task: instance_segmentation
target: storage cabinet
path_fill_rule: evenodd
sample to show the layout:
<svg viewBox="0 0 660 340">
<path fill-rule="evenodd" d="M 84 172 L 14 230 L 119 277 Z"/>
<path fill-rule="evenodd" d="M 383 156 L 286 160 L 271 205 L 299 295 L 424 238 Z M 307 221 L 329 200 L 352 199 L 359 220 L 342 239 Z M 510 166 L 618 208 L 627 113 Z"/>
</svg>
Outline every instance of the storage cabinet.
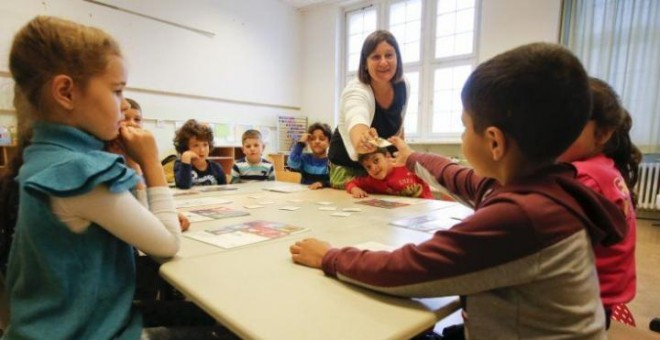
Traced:
<svg viewBox="0 0 660 340">
<path fill-rule="evenodd" d="M 245 156 L 243 152 L 241 147 L 237 146 L 215 146 L 210 152 L 208 159 L 214 161 L 222 166 L 224 171 L 227 175 L 231 174 L 231 170 L 235 159 L 241 158 Z"/>
</svg>

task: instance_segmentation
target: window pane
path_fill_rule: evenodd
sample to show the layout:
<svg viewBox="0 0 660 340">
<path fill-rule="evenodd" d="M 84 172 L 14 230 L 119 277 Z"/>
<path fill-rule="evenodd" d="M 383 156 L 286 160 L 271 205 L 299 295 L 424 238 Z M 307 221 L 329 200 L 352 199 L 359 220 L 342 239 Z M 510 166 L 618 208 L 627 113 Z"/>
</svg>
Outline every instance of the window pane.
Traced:
<svg viewBox="0 0 660 340">
<path fill-rule="evenodd" d="M 473 41 L 468 41 L 474 38 L 474 27 L 475 17 L 474 0 L 438 0 L 438 4 L 436 18 L 436 38 L 435 57 L 440 58 L 473 53 Z"/>
<path fill-rule="evenodd" d="M 347 13 L 347 49 L 346 54 L 348 70 L 349 72 L 356 71 L 359 66 L 359 59 L 362 45 L 366 36 L 377 29 L 376 10 L 375 8 L 368 8 Z"/>
<path fill-rule="evenodd" d="M 417 62 L 420 58 L 421 21 L 422 13 L 421 0 L 407 0 L 405 1 L 397 2 L 390 5 L 390 27 L 389 29 L 396 38 L 402 55 L 403 62 Z"/>
<path fill-rule="evenodd" d="M 438 16 L 436 24 L 436 36 L 438 37 L 442 36 L 446 36 L 454 34 L 456 30 L 456 17 L 452 14 L 442 15 Z"/>
<path fill-rule="evenodd" d="M 445 37 L 436 39 L 436 56 L 437 58 L 446 57 L 453 55 L 454 51 L 454 36 L 449 36 Z"/>
<path fill-rule="evenodd" d="M 439 68 L 435 70 L 434 77 L 432 129 L 432 133 L 453 133 L 462 131 L 461 115 L 462 111 L 462 105 L 460 97 L 460 93 L 463 85 L 470 73 L 472 68 L 470 64 L 458 66 Z"/>
<path fill-rule="evenodd" d="M 456 1 L 454 0 L 439 0 L 437 4 L 438 14 L 452 12 L 456 10 Z"/>
<path fill-rule="evenodd" d="M 419 133 L 419 72 L 405 72 L 405 76 L 409 82 L 410 86 L 410 91 L 404 124 L 404 131 L 405 135 L 414 135 Z"/>
<path fill-rule="evenodd" d="M 474 8 L 475 4 L 474 5 L 474 0 L 456 0 L 456 9 L 459 9 Z"/>
<path fill-rule="evenodd" d="M 455 48 L 454 52 L 457 54 L 467 54 L 472 52 L 473 46 L 473 36 L 472 32 L 456 35 L 455 40 Z"/>
<path fill-rule="evenodd" d="M 456 32 L 460 33 L 463 32 L 469 32 L 473 31 L 474 23 L 474 9 L 467 9 L 469 10 L 464 10 L 457 12 L 456 17 Z"/>
<path fill-rule="evenodd" d="M 400 3 L 396 3 L 391 5 L 390 10 L 390 26 L 395 25 L 404 24 L 406 20 L 406 18 L 405 3 L 401 2 Z"/>
</svg>

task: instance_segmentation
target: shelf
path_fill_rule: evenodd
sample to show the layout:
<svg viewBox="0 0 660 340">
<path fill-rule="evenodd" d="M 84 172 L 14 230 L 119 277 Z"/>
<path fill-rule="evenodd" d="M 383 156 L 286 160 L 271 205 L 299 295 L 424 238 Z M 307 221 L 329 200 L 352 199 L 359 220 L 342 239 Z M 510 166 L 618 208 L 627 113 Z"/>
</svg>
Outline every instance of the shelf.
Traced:
<svg viewBox="0 0 660 340">
<path fill-rule="evenodd" d="M 214 161 L 222 166 L 224 171 L 227 175 L 231 174 L 231 170 L 234 164 L 234 160 L 244 157 L 241 147 L 233 146 L 215 146 L 210 152 L 208 159 Z"/>
</svg>

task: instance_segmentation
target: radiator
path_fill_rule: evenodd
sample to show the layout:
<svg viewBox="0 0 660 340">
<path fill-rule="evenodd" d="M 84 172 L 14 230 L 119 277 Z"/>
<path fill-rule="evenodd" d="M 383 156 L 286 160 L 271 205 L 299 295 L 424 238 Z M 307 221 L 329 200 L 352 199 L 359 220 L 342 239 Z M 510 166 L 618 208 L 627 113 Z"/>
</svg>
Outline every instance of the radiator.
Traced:
<svg viewBox="0 0 660 340">
<path fill-rule="evenodd" d="M 638 182 L 634 190 L 637 194 L 638 198 L 638 209 L 649 210 L 660 210 L 660 201 L 658 200 L 660 192 L 660 162 L 641 162 L 639 169 L 639 175 Z"/>
</svg>

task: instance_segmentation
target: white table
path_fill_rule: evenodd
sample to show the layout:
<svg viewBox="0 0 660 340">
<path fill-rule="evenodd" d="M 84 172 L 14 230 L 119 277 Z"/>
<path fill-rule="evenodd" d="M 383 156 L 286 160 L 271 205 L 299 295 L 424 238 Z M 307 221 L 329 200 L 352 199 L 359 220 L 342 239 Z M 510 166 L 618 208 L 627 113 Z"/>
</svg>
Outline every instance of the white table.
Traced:
<svg viewBox="0 0 660 340">
<path fill-rule="evenodd" d="M 395 248 L 410 242 L 418 243 L 430 238 L 430 234 L 389 226 L 387 222 L 389 217 L 414 216 L 430 211 L 447 207 L 446 203 L 428 200 L 418 204 L 392 209 L 386 209 L 355 204 L 356 200 L 344 191 L 326 189 L 285 194 L 265 192 L 253 192 L 248 195 L 233 195 L 231 204 L 238 206 L 256 199 L 247 196 L 264 195 L 256 200 L 278 200 L 262 208 L 249 211 L 252 215 L 214 221 L 229 225 L 248 220 L 264 219 L 308 227 L 310 231 L 283 238 L 227 250 L 187 239 L 182 244 L 183 255 L 161 266 L 161 275 L 190 299 L 238 335 L 245 338 L 272 339 L 367 339 L 408 338 L 432 327 L 436 322 L 459 308 L 457 297 L 429 299 L 411 299 L 392 297 L 347 284 L 325 276 L 322 271 L 297 265 L 291 261 L 288 248 L 297 239 L 315 237 L 331 242 L 334 246 L 344 246 L 375 242 Z M 319 210 L 320 201 L 331 202 L 331 207 L 359 206 L 363 211 L 354 213 L 349 217 L 330 217 L 331 211 Z M 300 205 L 299 210 L 293 212 L 278 210 L 277 205 Z M 207 228 L 210 221 L 193 226 L 196 230 Z M 289 200 L 302 200 L 293 203 Z"/>
</svg>

